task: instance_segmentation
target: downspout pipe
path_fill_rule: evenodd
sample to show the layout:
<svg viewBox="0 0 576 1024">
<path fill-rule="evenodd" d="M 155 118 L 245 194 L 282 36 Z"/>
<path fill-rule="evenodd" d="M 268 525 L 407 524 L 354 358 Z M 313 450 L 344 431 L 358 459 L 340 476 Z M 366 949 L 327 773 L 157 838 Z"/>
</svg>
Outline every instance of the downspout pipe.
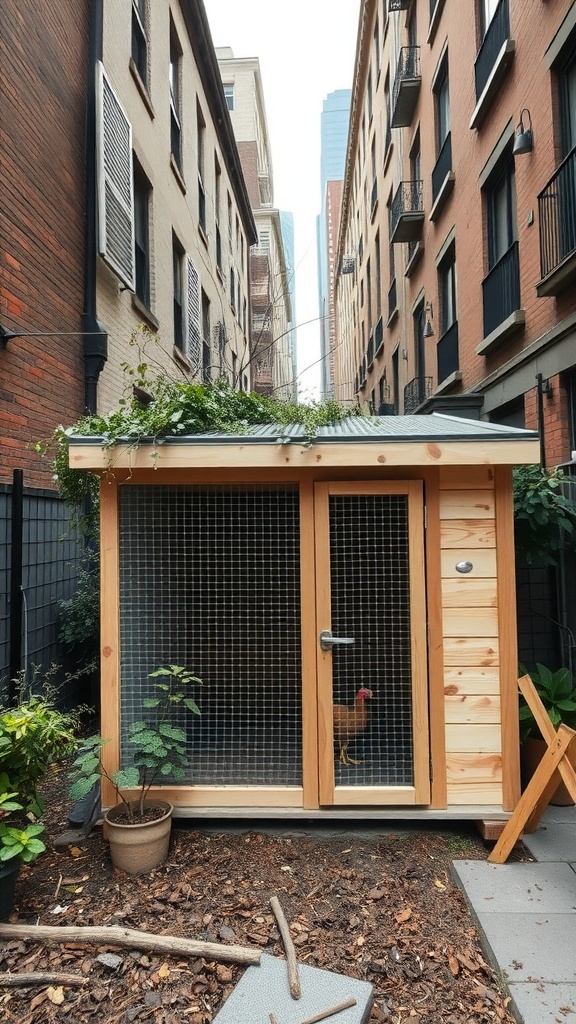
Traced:
<svg viewBox="0 0 576 1024">
<path fill-rule="evenodd" d="M 86 180 L 85 201 L 85 260 L 83 329 L 85 333 L 83 343 L 85 395 L 85 408 L 88 413 L 97 413 L 97 393 L 99 376 L 107 360 L 108 350 L 108 336 L 106 328 L 97 318 L 97 190 L 96 167 L 96 66 L 103 54 L 103 0 L 90 0 L 89 20 L 88 63 L 86 99 L 85 152 L 85 176 Z"/>
</svg>

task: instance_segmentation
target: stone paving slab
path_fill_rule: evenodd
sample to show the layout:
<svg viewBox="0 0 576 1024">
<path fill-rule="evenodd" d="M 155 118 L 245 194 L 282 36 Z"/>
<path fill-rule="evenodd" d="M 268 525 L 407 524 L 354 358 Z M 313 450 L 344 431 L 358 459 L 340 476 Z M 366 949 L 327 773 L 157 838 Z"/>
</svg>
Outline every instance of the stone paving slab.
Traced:
<svg viewBox="0 0 576 1024">
<path fill-rule="evenodd" d="M 560 984 L 510 983 L 508 986 L 512 1000 L 511 1008 L 522 1024 L 558 1024 L 562 1022 L 567 1024 L 576 1018 L 576 985 Z"/>
<path fill-rule="evenodd" d="M 576 914 L 514 913 L 476 913 L 479 927 L 483 935 L 484 945 L 488 955 L 498 965 L 508 982 L 539 982 L 576 984 Z"/>
<path fill-rule="evenodd" d="M 571 863 L 576 862 L 576 825 L 572 823 L 556 823 L 552 825 L 541 825 L 535 832 L 523 835 L 522 842 L 538 862 L 564 862 Z"/>
<path fill-rule="evenodd" d="M 539 913 L 544 911 L 551 914 L 576 913 L 576 872 L 566 863 L 548 863 L 544 864 L 527 862 L 500 865 L 479 861 L 464 860 L 453 862 L 452 869 L 458 883 L 464 891 L 476 914 L 523 912 Z"/>
<path fill-rule="evenodd" d="M 332 1019 L 339 1024 L 368 1024 L 373 1001 L 373 985 L 363 981 L 302 964 L 298 965 L 302 994 L 299 1000 L 292 999 L 289 989 L 287 964 L 285 960 L 262 954 L 260 965 L 248 968 L 224 1004 L 214 1020 L 215 1024 L 268 1024 L 270 1012 L 275 1014 L 280 1024 L 295 1024 L 352 998 L 356 998 L 356 1005 L 340 1012 Z"/>
</svg>

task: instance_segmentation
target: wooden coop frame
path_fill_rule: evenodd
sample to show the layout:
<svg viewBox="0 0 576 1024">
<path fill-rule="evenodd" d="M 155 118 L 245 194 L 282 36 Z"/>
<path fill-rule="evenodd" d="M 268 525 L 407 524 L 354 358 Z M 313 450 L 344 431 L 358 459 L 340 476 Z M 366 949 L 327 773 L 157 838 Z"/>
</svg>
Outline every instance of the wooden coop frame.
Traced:
<svg viewBox="0 0 576 1024">
<path fill-rule="evenodd" d="M 119 506 L 129 491 L 135 508 L 144 494 L 158 496 L 165 487 L 187 492 L 289 487 L 297 496 L 300 605 L 301 708 L 301 781 L 282 784 L 193 783 L 160 787 L 157 792 L 174 804 L 176 815 L 212 816 L 412 818 L 506 820 L 520 797 L 512 467 L 540 461 L 537 433 L 438 414 L 405 417 L 353 418 L 305 439 L 300 428 L 260 428 L 248 437 L 205 435 L 105 449 L 98 438 L 71 437 L 70 467 L 91 470 L 101 476 L 101 731 L 110 741 L 103 749 L 109 773 L 120 767 L 122 699 L 127 696 L 121 678 L 122 650 L 120 584 L 122 549 Z M 389 784 L 386 774 L 359 776 L 357 768 L 341 769 L 335 752 L 332 719 L 335 649 L 322 650 L 320 632 L 330 628 L 334 608 L 330 517 L 365 507 L 383 520 L 399 502 L 407 548 L 404 601 L 410 611 L 402 651 L 408 660 L 410 693 L 404 697 L 411 733 L 411 777 Z M 360 600 L 363 583 L 350 585 L 350 607 Z M 359 532 L 353 524 L 341 545 L 345 565 L 346 548 Z M 113 789 L 103 782 L 103 805 L 113 803 Z M 142 594 L 144 620 L 148 603 L 158 599 L 158 592 Z M 380 643 L 377 617 L 367 647 Z M 368 613 L 361 609 L 355 621 L 362 627 Z M 390 743 L 383 735 L 374 741 L 384 750 Z M 344 607 L 349 605 L 343 578 Z M 125 529 L 131 537 L 129 512 Z M 396 552 L 394 537 L 388 548 Z"/>
</svg>

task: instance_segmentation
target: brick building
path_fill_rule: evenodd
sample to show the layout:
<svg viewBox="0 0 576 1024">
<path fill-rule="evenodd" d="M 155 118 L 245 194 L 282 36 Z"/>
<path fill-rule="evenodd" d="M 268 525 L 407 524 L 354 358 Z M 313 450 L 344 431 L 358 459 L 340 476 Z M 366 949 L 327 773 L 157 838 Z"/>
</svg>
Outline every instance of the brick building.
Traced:
<svg viewBox="0 0 576 1024">
<path fill-rule="evenodd" d="M 336 291 L 338 334 L 334 365 L 336 397 L 382 414 L 446 411 L 509 425 L 540 429 L 542 464 L 564 467 L 568 476 L 576 476 L 576 2 L 572 0 L 399 0 L 366 0 L 361 5 L 339 240 Z M 555 577 L 544 571 L 538 587 L 520 580 L 529 614 L 522 627 L 528 639 L 551 629 L 560 637 L 555 656 L 575 664 L 574 551 L 568 551 Z"/>
</svg>

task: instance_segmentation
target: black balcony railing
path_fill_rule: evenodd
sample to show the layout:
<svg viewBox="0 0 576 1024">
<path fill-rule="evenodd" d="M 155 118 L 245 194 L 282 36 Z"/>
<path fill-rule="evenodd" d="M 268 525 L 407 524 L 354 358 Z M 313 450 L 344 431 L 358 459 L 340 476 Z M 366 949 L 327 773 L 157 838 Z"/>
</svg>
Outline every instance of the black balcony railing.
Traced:
<svg viewBox="0 0 576 1024">
<path fill-rule="evenodd" d="M 392 316 L 397 309 L 397 289 L 396 280 L 395 277 L 391 284 L 388 293 L 388 320 L 390 320 Z"/>
<path fill-rule="evenodd" d="M 514 242 L 504 255 L 500 258 L 482 282 L 483 294 L 483 310 L 484 338 L 488 336 L 514 312 L 520 308 L 520 284 L 518 242 Z"/>
<path fill-rule="evenodd" d="M 560 165 L 553 176 L 538 196 L 540 232 L 540 245 L 541 277 L 544 278 L 559 266 L 566 257 L 576 253 L 576 147 L 574 147 Z"/>
<path fill-rule="evenodd" d="M 372 334 L 369 339 L 367 350 L 367 368 L 370 368 L 374 360 L 374 338 Z"/>
<path fill-rule="evenodd" d="M 456 320 L 444 333 L 439 340 L 437 346 L 437 378 L 438 384 L 440 384 L 459 369 L 458 334 L 458 323 Z"/>
<path fill-rule="evenodd" d="M 423 180 L 407 180 L 400 182 L 391 204 L 391 236 L 394 241 L 409 241 L 419 237 L 421 233 L 421 224 L 424 212 L 423 205 Z M 420 223 L 420 230 L 415 232 L 411 229 L 399 236 L 398 227 L 402 218 L 409 220 L 415 220 Z"/>
<path fill-rule="evenodd" d="M 487 83 L 498 56 L 503 45 L 510 35 L 509 0 L 500 0 L 497 8 L 485 34 L 475 62 L 475 75 L 476 99 L 479 99 Z"/>
<path fill-rule="evenodd" d="M 432 377 L 416 377 L 405 386 L 404 391 L 404 414 L 408 415 L 415 411 L 432 393 Z"/>
<path fill-rule="evenodd" d="M 440 150 L 439 154 L 432 172 L 432 194 L 433 202 L 435 202 L 446 179 L 452 169 L 451 133 L 448 132 Z"/>
<path fill-rule="evenodd" d="M 381 315 L 376 324 L 374 332 L 374 356 L 376 357 L 379 353 L 382 347 L 383 343 L 383 320 Z"/>
<path fill-rule="evenodd" d="M 403 46 L 400 50 L 393 87 L 392 102 L 392 110 L 396 116 L 399 98 L 404 85 L 410 83 L 409 87 L 415 85 L 421 78 L 420 55 L 420 46 Z M 408 112 L 409 119 L 405 123 L 409 125 L 412 115 Z M 402 127 L 401 123 L 393 123 L 393 126 Z M 412 109 L 412 103 L 408 104 Z M 400 119 L 404 123 L 404 118 Z"/>
<path fill-rule="evenodd" d="M 409 7 L 411 0 L 388 0 L 388 11 L 393 12 L 405 10 Z"/>
<path fill-rule="evenodd" d="M 386 156 L 392 143 L 392 133 L 389 114 L 388 116 L 386 125 L 385 142 L 385 148 L 384 152 L 385 156 Z"/>
</svg>

